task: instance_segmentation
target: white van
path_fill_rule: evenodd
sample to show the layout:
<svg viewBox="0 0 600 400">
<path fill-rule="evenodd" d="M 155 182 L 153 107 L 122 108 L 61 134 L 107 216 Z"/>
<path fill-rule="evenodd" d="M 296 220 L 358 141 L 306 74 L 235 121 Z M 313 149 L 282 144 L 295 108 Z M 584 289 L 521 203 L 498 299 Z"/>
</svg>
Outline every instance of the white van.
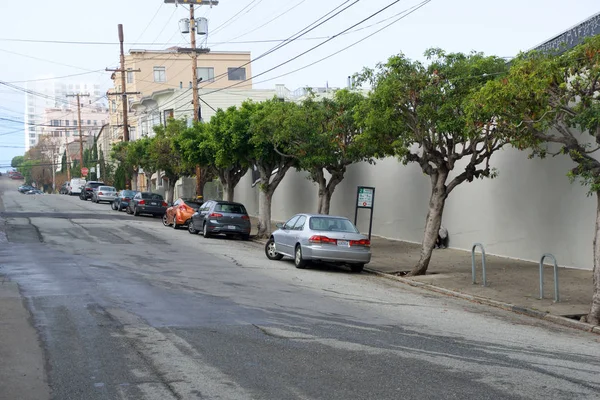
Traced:
<svg viewBox="0 0 600 400">
<path fill-rule="evenodd" d="M 78 196 L 81 192 L 81 188 L 86 185 L 86 180 L 82 178 L 75 178 L 71 179 L 68 185 L 68 194 L 71 195 L 77 194 Z"/>
</svg>

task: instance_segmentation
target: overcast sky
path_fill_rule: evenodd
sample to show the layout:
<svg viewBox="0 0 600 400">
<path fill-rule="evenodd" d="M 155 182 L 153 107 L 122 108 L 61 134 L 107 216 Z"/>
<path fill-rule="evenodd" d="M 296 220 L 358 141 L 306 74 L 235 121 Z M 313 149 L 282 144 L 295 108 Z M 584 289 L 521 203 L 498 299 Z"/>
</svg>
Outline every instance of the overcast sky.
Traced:
<svg viewBox="0 0 600 400">
<path fill-rule="evenodd" d="M 355 43 L 396 19 L 392 17 L 419 5 L 423 0 L 400 0 L 379 14 L 294 61 L 254 79 L 255 88 L 270 88 L 279 83 L 293 89 L 306 86 L 344 87 L 347 76 L 401 52 L 414 59 L 420 59 L 428 47 L 440 47 L 446 50 L 466 52 L 473 50 L 504 57 L 511 57 L 520 51 L 529 49 L 599 12 L 599 0 L 505 0 L 501 1 L 471 0 L 433 0 L 382 31 L 326 60 L 288 75 L 276 77 L 305 66 Z M 80 74 L 71 79 L 102 84 L 104 89 L 109 87 L 109 74 L 103 69 L 117 67 L 119 58 L 117 24 L 124 24 L 126 49 L 161 49 L 175 45 L 186 46 L 189 38 L 179 33 L 178 20 L 189 15 L 187 7 L 164 4 L 163 0 L 106 0 L 93 2 L 69 0 L 30 0 L 26 2 L 2 0 L 0 4 L 0 81 L 25 86 L 25 81 L 52 76 L 57 77 Z M 342 3 L 351 7 L 299 39 L 252 64 L 255 76 L 303 52 L 350 27 L 390 4 L 393 0 L 220 0 L 218 7 L 198 6 L 195 15 L 209 18 L 209 48 L 221 51 L 249 51 L 256 57 L 309 25 Z M 0 120 L 0 171 L 16 156 L 24 153 L 24 137 L 22 124 Z M 23 120 L 24 93 L 0 85 L 0 118 Z M 87 43 L 52 43 L 62 41 Z"/>
</svg>

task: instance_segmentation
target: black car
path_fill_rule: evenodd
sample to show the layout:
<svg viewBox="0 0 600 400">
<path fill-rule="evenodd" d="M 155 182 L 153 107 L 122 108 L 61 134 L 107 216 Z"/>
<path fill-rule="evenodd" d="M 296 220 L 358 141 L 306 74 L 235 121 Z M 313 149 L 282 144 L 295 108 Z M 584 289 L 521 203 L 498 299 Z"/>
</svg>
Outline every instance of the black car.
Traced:
<svg viewBox="0 0 600 400">
<path fill-rule="evenodd" d="M 36 188 L 30 185 L 21 185 L 23 186 L 19 186 L 18 191 L 21 193 L 25 193 L 32 190 L 36 189 Z"/>
<path fill-rule="evenodd" d="M 82 189 L 79 198 L 82 200 L 88 200 L 92 198 L 92 194 L 94 189 L 96 189 L 100 186 L 104 186 L 105 184 L 104 182 L 98 181 L 88 181 L 84 187 Z"/>
<path fill-rule="evenodd" d="M 146 192 L 138 192 L 129 203 L 126 209 L 127 213 L 137 216 L 141 214 L 150 214 L 154 216 L 162 216 L 166 213 L 167 205 L 162 195 L 156 193 Z"/>
<path fill-rule="evenodd" d="M 117 194 L 117 198 L 111 203 L 111 207 L 113 210 L 120 211 L 127 208 L 131 199 L 139 192 L 132 190 L 122 190 Z"/>
</svg>

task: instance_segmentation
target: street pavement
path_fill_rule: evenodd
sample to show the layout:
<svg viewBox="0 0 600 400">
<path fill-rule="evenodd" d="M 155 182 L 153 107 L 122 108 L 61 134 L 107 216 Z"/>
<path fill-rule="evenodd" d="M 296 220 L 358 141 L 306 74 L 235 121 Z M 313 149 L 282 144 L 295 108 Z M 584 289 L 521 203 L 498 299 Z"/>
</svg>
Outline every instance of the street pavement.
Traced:
<svg viewBox="0 0 600 400">
<path fill-rule="evenodd" d="M 19 294 L 22 308 L 0 301 L 2 323 L 18 320 L 20 329 L 9 330 L 0 344 L 0 399 L 194 399 L 435 399 L 446 398 L 509 399 L 596 399 L 600 390 L 600 348 L 598 335 L 405 284 L 373 273 L 354 274 L 343 268 L 321 265 L 305 270 L 295 269 L 291 260 L 269 261 L 264 255 L 262 242 L 205 238 L 162 226 L 159 218 L 135 217 L 73 197 L 54 195 L 30 196 L 17 193 L 17 183 L 0 176 L 0 254 L 0 282 L 0 300 L 9 290 L 13 299 Z M 402 242 L 394 242 L 383 252 L 385 239 L 373 238 L 374 258 L 370 268 L 381 269 L 387 256 L 389 272 L 405 271 L 410 261 L 397 255 Z M 440 286 L 444 257 L 451 261 L 454 250 L 437 250 L 432 268 Z M 500 284 L 499 278 L 488 272 L 491 289 Z"/>
</svg>

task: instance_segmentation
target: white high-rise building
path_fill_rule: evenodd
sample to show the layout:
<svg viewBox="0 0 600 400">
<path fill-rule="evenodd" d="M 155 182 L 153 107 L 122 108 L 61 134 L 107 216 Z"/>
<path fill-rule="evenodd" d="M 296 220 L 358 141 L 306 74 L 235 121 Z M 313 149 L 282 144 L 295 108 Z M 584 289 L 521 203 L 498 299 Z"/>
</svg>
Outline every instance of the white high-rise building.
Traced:
<svg viewBox="0 0 600 400">
<path fill-rule="evenodd" d="M 76 98 L 72 97 L 67 97 L 68 94 L 82 93 L 91 95 L 88 97 L 82 97 L 82 103 L 85 107 L 95 108 L 100 105 L 104 106 L 107 104 L 105 94 L 98 83 L 65 81 L 55 79 L 48 79 L 28 83 L 26 87 L 29 93 L 26 93 L 25 110 L 24 114 L 25 148 L 27 151 L 38 143 L 40 135 L 44 134 L 45 122 L 45 109 L 65 109 L 65 114 L 69 114 L 69 110 L 76 106 Z"/>
</svg>

